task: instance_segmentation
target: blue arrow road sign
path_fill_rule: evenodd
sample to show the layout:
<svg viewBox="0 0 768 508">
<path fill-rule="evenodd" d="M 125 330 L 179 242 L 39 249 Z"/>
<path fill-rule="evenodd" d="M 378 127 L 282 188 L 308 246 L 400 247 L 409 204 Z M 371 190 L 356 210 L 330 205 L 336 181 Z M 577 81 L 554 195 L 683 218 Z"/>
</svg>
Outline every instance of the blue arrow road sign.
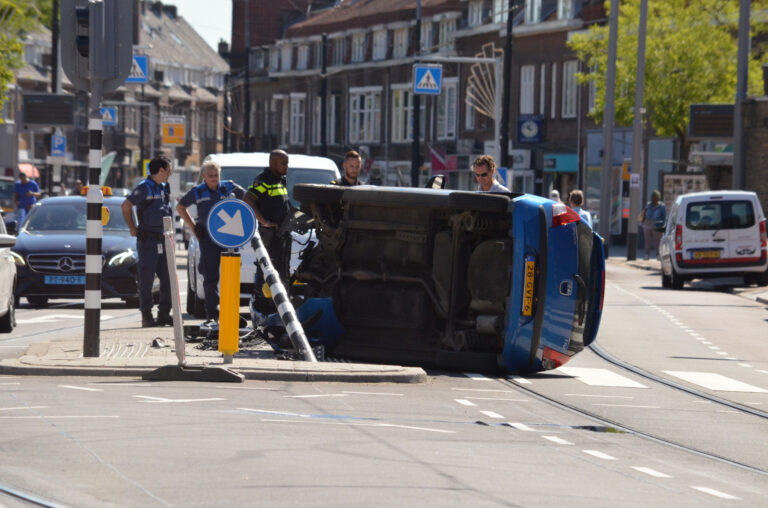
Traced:
<svg viewBox="0 0 768 508">
<path fill-rule="evenodd" d="M 66 136 L 62 135 L 51 135 L 51 156 L 57 156 L 62 157 L 66 156 Z"/>
<path fill-rule="evenodd" d="M 442 71 L 442 66 L 438 65 L 434 65 L 414 64 L 413 69 L 413 74 L 414 78 L 413 85 L 413 89 L 414 93 L 419 94 L 440 95 L 441 91 Z"/>
<path fill-rule="evenodd" d="M 133 55 L 133 59 L 131 69 L 127 78 L 126 79 L 126 83 L 148 83 L 149 63 L 149 57 L 146 55 Z"/>
<path fill-rule="evenodd" d="M 100 110 L 102 117 L 103 122 L 102 122 L 104 126 L 113 126 L 117 125 L 118 118 L 117 117 L 117 109 L 114 107 L 101 107 Z"/>
<path fill-rule="evenodd" d="M 211 239 L 221 247 L 233 249 L 245 245 L 254 235 L 256 228 L 256 218 L 250 206 L 237 199 L 224 199 L 213 206 L 208 215 L 206 227 Z"/>
</svg>

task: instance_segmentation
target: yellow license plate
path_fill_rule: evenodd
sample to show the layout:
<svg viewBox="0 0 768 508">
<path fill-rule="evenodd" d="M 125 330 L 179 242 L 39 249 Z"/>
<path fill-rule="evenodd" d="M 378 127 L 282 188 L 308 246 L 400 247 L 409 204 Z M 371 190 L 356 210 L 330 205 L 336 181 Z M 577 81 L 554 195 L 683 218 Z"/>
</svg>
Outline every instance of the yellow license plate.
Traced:
<svg viewBox="0 0 768 508">
<path fill-rule="evenodd" d="M 709 250 L 705 251 L 693 251 L 693 259 L 716 259 L 720 257 L 720 251 L 716 250 Z"/>
<path fill-rule="evenodd" d="M 524 291 L 522 306 L 522 316 L 532 316 L 533 312 L 534 289 L 535 267 L 535 261 L 533 257 L 528 257 L 525 262 Z"/>
</svg>

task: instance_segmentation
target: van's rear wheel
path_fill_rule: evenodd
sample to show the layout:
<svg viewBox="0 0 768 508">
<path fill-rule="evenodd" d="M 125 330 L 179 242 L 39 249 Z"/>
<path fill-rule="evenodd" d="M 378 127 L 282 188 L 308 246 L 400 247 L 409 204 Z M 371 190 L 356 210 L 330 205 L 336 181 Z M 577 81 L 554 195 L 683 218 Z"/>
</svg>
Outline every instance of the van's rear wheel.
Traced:
<svg viewBox="0 0 768 508">
<path fill-rule="evenodd" d="M 768 269 L 764 270 L 766 271 L 761 272 L 754 277 L 755 282 L 759 286 L 768 286 Z"/>
<path fill-rule="evenodd" d="M 683 289 L 684 280 L 675 270 L 673 266 L 671 269 L 670 284 L 671 289 Z"/>
</svg>

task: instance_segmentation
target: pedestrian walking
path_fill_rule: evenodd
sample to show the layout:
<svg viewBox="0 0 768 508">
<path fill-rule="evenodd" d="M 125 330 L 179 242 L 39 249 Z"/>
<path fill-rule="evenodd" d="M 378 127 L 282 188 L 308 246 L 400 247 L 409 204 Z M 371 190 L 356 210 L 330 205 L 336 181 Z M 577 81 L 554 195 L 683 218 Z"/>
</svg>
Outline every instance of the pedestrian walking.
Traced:
<svg viewBox="0 0 768 508">
<path fill-rule="evenodd" d="M 360 185 L 359 176 L 362 164 L 361 157 L 357 151 L 348 151 L 342 164 L 343 169 L 343 173 L 341 177 L 330 182 L 331 184 L 341 186 L 353 186 Z"/>
<path fill-rule="evenodd" d="M 284 281 L 289 278 L 288 267 L 290 251 L 291 234 L 281 234 L 280 228 L 291 210 L 291 204 L 289 200 L 286 181 L 289 159 L 288 154 L 282 150 L 277 149 L 270 152 L 269 165 L 255 180 L 253 184 L 247 191 L 244 201 L 251 206 L 259 223 L 259 234 L 272 262 L 274 267 Z M 254 292 L 252 304 L 255 309 L 265 315 L 273 312 L 274 308 L 271 299 L 265 297 L 263 292 L 264 276 L 261 269 L 257 266 Z"/>
<path fill-rule="evenodd" d="M 644 240 L 645 259 L 649 259 L 652 250 L 656 251 L 656 256 L 658 259 L 658 248 L 662 233 L 655 230 L 657 223 L 662 224 L 666 219 L 666 210 L 664 204 L 660 202 L 661 193 L 657 190 L 654 190 L 650 201 L 646 205 L 639 215 L 638 220 L 642 224 Z"/>
<path fill-rule="evenodd" d="M 218 287 L 220 272 L 220 257 L 223 249 L 212 240 L 206 228 L 208 216 L 212 207 L 221 200 L 233 197 L 243 199 L 246 191 L 231 180 L 221 181 L 220 177 L 221 169 L 218 163 L 209 160 L 202 164 L 201 171 L 203 182 L 189 190 L 180 200 L 176 208 L 180 216 L 193 232 L 199 243 L 200 249 L 200 262 L 197 269 L 203 278 L 204 300 L 206 326 L 213 326 L 218 319 L 217 307 L 219 302 L 219 294 Z M 193 220 L 188 211 L 188 207 L 194 204 L 197 209 L 197 221 Z"/>
<path fill-rule="evenodd" d="M 562 203 L 559 191 L 556 189 L 552 189 L 550 192 L 550 199 L 558 203 Z"/>
<path fill-rule="evenodd" d="M 478 183 L 477 192 L 500 192 L 509 193 L 510 190 L 496 180 L 496 164 L 492 156 L 488 155 L 481 155 L 475 159 L 472 165 L 472 170 L 474 177 Z"/>
<path fill-rule="evenodd" d="M 590 212 L 582 208 L 583 202 L 583 192 L 579 189 L 573 189 L 569 195 L 569 202 L 571 207 L 574 211 L 578 213 L 582 221 L 591 228 L 593 227 L 592 218 Z"/>
<path fill-rule="evenodd" d="M 17 209 L 18 221 L 20 227 L 23 223 L 28 212 L 41 196 L 40 189 L 36 181 L 29 179 L 27 175 L 22 172 L 19 176 L 19 180 L 15 182 L 13 189 L 14 202 Z"/>
<path fill-rule="evenodd" d="M 139 305 L 142 317 L 142 326 L 172 326 L 170 282 L 163 235 L 163 218 L 172 216 L 170 201 L 170 187 L 167 183 L 172 171 L 170 159 L 160 155 L 149 162 L 149 176 L 145 179 L 141 180 L 122 204 L 122 214 L 130 229 L 131 235 L 137 237 L 138 261 L 138 269 Z M 155 273 L 160 281 L 160 298 L 156 322 L 153 317 L 152 287 Z M 134 224 L 132 212 L 133 205 L 137 208 L 138 226 Z"/>
</svg>

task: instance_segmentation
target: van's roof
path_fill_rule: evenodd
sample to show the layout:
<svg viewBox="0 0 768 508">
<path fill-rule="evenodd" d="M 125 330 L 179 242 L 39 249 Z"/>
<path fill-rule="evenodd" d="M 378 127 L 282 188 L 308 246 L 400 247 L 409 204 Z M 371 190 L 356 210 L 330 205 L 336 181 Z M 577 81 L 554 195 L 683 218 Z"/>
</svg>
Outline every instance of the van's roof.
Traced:
<svg viewBox="0 0 768 508">
<path fill-rule="evenodd" d="M 248 153 L 227 153 L 211 154 L 206 157 L 206 160 L 210 159 L 216 161 L 222 168 L 227 167 L 249 167 L 266 168 L 269 164 L 269 153 L 261 152 L 252 152 Z M 289 153 L 289 168 L 310 168 L 325 169 L 334 171 L 338 170 L 337 166 L 331 159 L 324 157 Z"/>
<path fill-rule="evenodd" d="M 679 196 L 679 200 L 687 200 L 719 198 L 726 199 L 741 198 L 743 199 L 756 198 L 756 193 L 752 191 L 734 190 L 719 190 L 715 191 L 707 191 L 690 193 Z"/>
</svg>

